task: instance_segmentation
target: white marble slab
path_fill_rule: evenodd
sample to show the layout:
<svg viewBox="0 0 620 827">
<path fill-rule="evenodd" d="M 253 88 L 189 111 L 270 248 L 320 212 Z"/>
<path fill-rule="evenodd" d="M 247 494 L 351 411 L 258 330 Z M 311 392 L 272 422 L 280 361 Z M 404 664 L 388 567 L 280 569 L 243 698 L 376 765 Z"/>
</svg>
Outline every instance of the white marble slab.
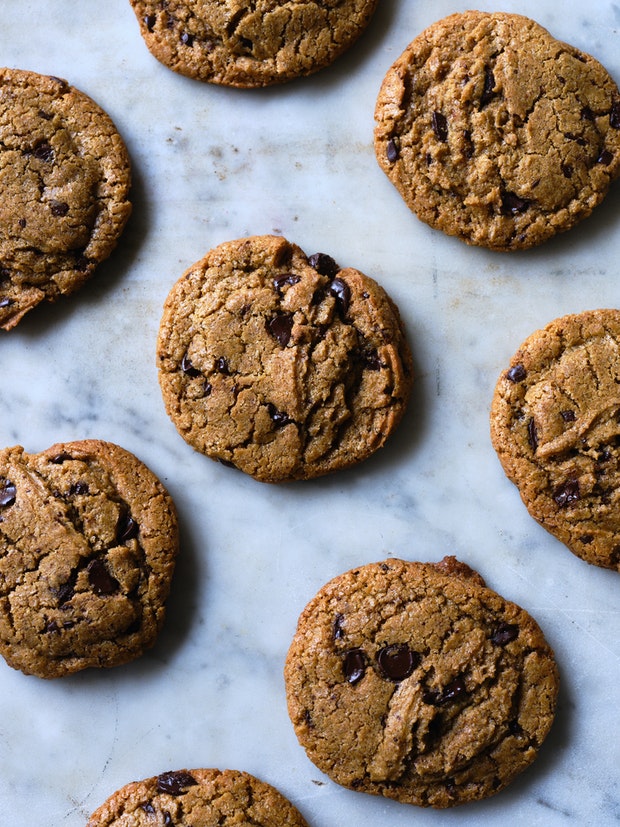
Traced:
<svg viewBox="0 0 620 827">
<path fill-rule="evenodd" d="M 361 43 L 329 70 L 280 88 L 248 92 L 218 88 L 179 77 L 156 62 L 145 49 L 128 0 L 2 0 L 0 63 L 64 77 L 97 100 L 112 116 L 130 148 L 135 170 L 134 215 L 117 251 L 84 289 L 55 307 L 34 314 L 1 340 L 0 443 L 38 451 L 56 441 L 95 437 L 112 440 L 135 452 L 164 480 L 179 505 L 183 545 L 164 632 L 154 650 L 130 666 L 48 682 L 24 676 L 0 662 L 0 823 L 20 827 L 78 827 L 116 787 L 170 768 L 213 766 L 245 769 L 274 784 L 298 806 L 312 827 L 428 825 L 612 825 L 620 819 L 618 712 L 620 707 L 618 575 L 581 563 L 530 519 L 501 470 L 488 438 L 488 409 L 495 380 L 517 346 L 528 334 L 559 315 L 598 306 L 618 306 L 620 265 L 619 185 L 587 223 L 534 251 L 507 255 L 473 249 L 428 229 L 411 214 L 375 162 L 372 145 L 374 103 L 383 74 L 412 38 L 437 18 L 472 5 L 454 0 L 385 0 Z M 347 568 L 391 555 L 436 561 L 451 552 L 481 571 L 489 585 L 534 613 L 556 651 L 563 678 L 557 722 L 535 765 L 509 789 L 487 802 L 443 812 L 420 810 L 338 788 L 311 765 L 297 743 L 285 711 L 282 664 L 299 612 L 323 583 Z M 398 434 L 380 456 L 347 473 L 296 485 L 267 487 L 196 454 L 183 442 L 164 413 L 156 376 L 154 345 L 164 297 L 182 271 L 220 241 L 265 232 L 281 233 L 310 253 L 320 250 L 379 279 L 398 302 L 408 327 L 418 376 L 410 411 Z M 620 80 L 619 5 L 603 0 L 479 2 L 477 8 L 523 12 L 596 57 Z"/>
</svg>

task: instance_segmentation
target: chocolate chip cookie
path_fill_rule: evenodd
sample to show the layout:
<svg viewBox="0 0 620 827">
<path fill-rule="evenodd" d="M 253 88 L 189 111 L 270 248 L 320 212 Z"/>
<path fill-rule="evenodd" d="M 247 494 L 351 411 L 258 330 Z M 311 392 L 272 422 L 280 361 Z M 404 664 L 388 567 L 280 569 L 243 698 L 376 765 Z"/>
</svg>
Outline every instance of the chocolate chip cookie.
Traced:
<svg viewBox="0 0 620 827">
<path fill-rule="evenodd" d="M 21 446 L 0 450 L 0 652 L 11 667 L 44 678 L 55 678 L 89 667 L 110 667 L 132 660 L 154 643 L 163 621 L 178 545 L 177 521 L 173 502 L 159 480 L 139 459 L 119 446 L 96 439 L 56 444 L 39 454 L 27 454 Z"/>
<path fill-rule="evenodd" d="M 494 795 L 508 784 L 534 760 L 554 718 L 559 676 L 553 654 L 536 622 L 524 610 L 487 588 L 479 574 L 450 556 L 436 565 L 392 559 L 363 566 L 338 576 L 322 588 L 303 611 L 286 660 L 285 677 L 289 713 L 299 741 L 317 767 L 342 786 L 416 805 L 444 808 Z"/>
<path fill-rule="evenodd" d="M 130 0 L 139 23 L 141 35 L 152 54 L 162 63 L 174 71 L 202 81 L 242 88 L 261 87 L 308 75 L 330 64 L 353 44 L 366 28 L 378 4 L 378 0 L 331 0 L 327 2 L 287 0 L 275 3 L 271 0 L 242 0 L 232 3 L 227 0 Z"/>
<path fill-rule="evenodd" d="M 470 244 L 505 251 L 532 247 L 584 219 L 601 201 L 620 172 L 620 94 L 614 80 L 596 59 L 558 40 L 531 19 L 515 14 L 468 11 L 442 18 L 417 36 L 386 74 L 376 104 L 375 151 L 379 163 L 413 212 L 431 226 Z"/>
<path fill-rule="evenodd" d="M 166 772 L 147 780 L 130 783 L 113 794 L 89 819 L 87 827 L 154 827 L 158 825 L 177 825 L 185 827 L 208 827 L 212 825 L 254 825 L 258 827 L 307 827 L 306 822 L 292 804 L 270 785 L 244 772 L 233 770 L 194 769 Z"/>
<path fill-rule="evenodd" d="M 376 281 L 351 268 L 341 269 L 329 255 L 320 253 L 307 257 L 299 247 L 277 236 L 256 236 L 220 244 L 191 268 L 175 284 L 166 300 L 158 338 L 159 379 L 167 412 L 184 439 L 198 451 L 237 468 L 261 481 L 276 482 L 315 477 L 358 463 L 383 445 L 403 416 L 412 380 L 411 356 L 396 307 Z"/>
<path fill-rule="evenodd" d="M 491 440 L 506 474 L 516 485 L 530 514 L 580 558 L 596 565 L 620 571 L 620 391 L 620 310 L 600 309 L 561 317 L 533 334 L 522 344 L 498 379 L 491 408 Z"/>
<path fill-rule="evenodd" d="M 59 78 L 6 68 L 0 70 L 0 302 L 0 327 L 10 330 L 33 308 L 43 301 L 52 301 L 79 288 L 91 275 L 98 264 L 109 256 L 124 228 L 131 210 L 128 198 L 131 178 L 129 158 L 124 144 L 109 116 L 87 96 Z"/>
</svg>

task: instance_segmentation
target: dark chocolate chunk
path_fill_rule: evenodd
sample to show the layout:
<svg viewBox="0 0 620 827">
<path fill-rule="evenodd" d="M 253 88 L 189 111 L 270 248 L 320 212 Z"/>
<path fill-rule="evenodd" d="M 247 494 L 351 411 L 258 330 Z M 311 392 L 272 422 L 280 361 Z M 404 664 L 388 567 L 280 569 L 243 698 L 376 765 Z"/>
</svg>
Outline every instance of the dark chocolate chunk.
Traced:
<svg viewBox="0 0 620 827">
<path fill-rule="evenodd" d="M 275 277 L 273 280 L 273 285 L 275 289 L 278 293 L 281 293 L 284 286 L 297 284 L 300 280 L 300 276 L 296 275 L 292 273 L 286 273 Z"/>
<path fill-rule="evenodd" d="M 574 479 L 569 479 L 555 489 L 553 493 L 553 498 L 557 505 L 561 508 L 567 507 L 580 499 L 580 489 L 578 480 Z"/>
<path fill-rule="evenodd" d="M 610 112 L 610 126 L 615 129 L 620 129 L 620 98 L 616 98 L 613 102 Z"/>
<path fill-rule="evenodd" d="M 344 633 L 343 624 L 344 616 L 340 613 L 336 615 L 333 626 L 333 635 L 334 639 L 341 639 L 344 637 Z"/>
<path fill-rule="evenodd" d="M 595 120 L 595 114 L 589 106 L 583 106 L 580 114 L 582 119 L 587 121 L 594 122 Z"/>
<path fill-rule="evenodd" d="M 166 772 L 158 776 L 156 784 L 158 792 L 176 796 L 183 795 L 188 787 L 194 786 L 198 783 L 190 773 L 183 770 Z"/>
<path fill-rule="evenodd" d="M 53 161 L 54 157 L 54 151 L 50 144 L 46 141 L 41 141 L 33 148 L 31 154 L 37 159 L 48 163 Z"/>
<path fill-rule="evenodd" d="M 155 26 L 156 22 L 156 15 L 145 15 L 144 19 L 144 24 L 149 32 L 152 32 Z"/>
<path fill-rule="evenodd" d="M 445 115 L 437 111 L 433 111 L 431 119 L 433 131 L 438 140 L 442 142 L 446 142 L 448 138 L 448 123 Z"/>
<path fill-rule="evenodd" d="M 509 381 L 516 383 L 523 381 L 526 377 L 527 373 L 523 365 L 521 364 L 517 364 L 509 369 L 506 375 Z"/>
<path fill-rule="evenodd" d="M 343 318 L 347 314 L 350 302 L 350 289 L 344 280 L 338 278 L 334 278 L 331 283 L 329 289 L 331 294 L 336 298 L 338 308 Z"/>
<path fill-rule="evenodd" d="M 13 304 L 14 304 L 14 300 L 8 297 L 3 297 L 5 298 L 0 299 L 0 309 L 3 309 L 9 307 Z"/>
<path fill-rule="evenodd" d="M 400 149 L 396 139 L 393 138 L 388 141 L 386 151 L 387 158 L 390 163 L 395 163 L 399 159 L 400 155 Z"/>
<path fill-rule="evenodd" d="M 62 464 L 66 461 L 73 459 L 69 454 L 65 453 L 61 453 L 56 455 L 50 459 L 50 462 L 54 464 Z"/>
<path fill-rule="evenodd" d="M 139 528 L 138 524 L 131 516 L 128 512 L 123 512 L 119 517 L 116 530 L 116 539 L 119 544 L 126 542 L 137 537 L 139 532 Z"/>
<path fill-rule="evenodd" d="M 392 644 L 381 649 L 377 655 L 377 665 L 382 676 L 392 681 L 398 682 L 404 680 L 411 675 L 415 668 L 419 665 L 420 657 L 417 653 L 412 651 L 407 644 Z"/>
<path fill-rule="evenodd" d="M 69 495 L 85 495 L 89 493 L 89 487 L 87 483 L 79 481 L 71 485 L 69 491 Z"/>
<path fill-rule="evenodd" d="M 50 204 L 51 211 L 53 216 L 58 217 L 62 217 L 66 215 L 69 211 L 69 206 L 66 202 L 56 201 L 51 201 Z"/>
<path fill-rule="evenodd" d="M 283 313 L 274 317 L 267 322 L 267 330 L 279 343 L 282 347 L 286 347 L 291 337 L 293 322 L 293 315 L 289 313 Z"/>
<path fill-rule="evenodd" d="M 501 198 L 501 211 L 504 216 L 513 216 L 526 211 L 530 205 L 530 201 L 521 197 L 514 193 L 509 191 L 503 191 Z"/>
<path fill-rule="evenodd" d="M 292 421 L 286 413 L 278 410 L 272 403 L 268 403 L 267 407 L 270 417 L 274 423 L 276 428 L 283 427 L 286 425 L 291 423 Z"/>
<path fill-rule="evenodd" d="M 607 166 L 613 161 L 613 154 L 608 150 L 603 150 L 597 159 L 597 163 Z"/>
<path fill-rule="evenodd" d="M 354 684 L 360 681 L 364 676 L 366 668 L 366 657 L 364 653 L 361 649 L 353 649 L 345 653 L 343 665 L 343 669 L 345 678 L 350 684 Z"/>
<path fill-rule="evenodd" d="M 495 78 L 492 69 L 486 65 L 484 75 L 484 84 L 480 102 L 481 107 L 486 106 L 491 100 L 493 96 L 495 85 Z"/>
<path fill-rule="evenodd" d="M 536 426 L 534 418 L 531 418 L 528 423 L 528 440 L 529 444 L 533 451 L 536 451 L 538 444 L 538 438 Z"/>
<path fill-rule="evenodd" d="M 564 422 L 572 422 L 576 421 L 576 413 L 572 410 L 568 409 L 560 412 L 560 414 Z"/>
<path fill-rule="evenodd" d="M 73 596 L 75 592 L 75 586 L 77 579 L 77 572 L 73 571 L 67 581 L 58 588 L 51 588 L 52 593 L 56 595 L 58 601 L 58 605 L 61 606 L 68 602 Z"/>
<path fill-rule="evenodd" d="M 504 646 L 518 637 L 519 632 L 519 628 L 516 624 L 501 623 L 494 631 L 491 636 L 491 640 L 494 645 Z"/>
<path fill-rule="evenodd" d="M 98 559 L 94 559 L 87 565 L 87 570 L 89 582 L 96 595 L 110 595 L 117 591 L 119 587 L 119 582 L 110 574 L 102 561 Z"/>
<path fill-rule="evenodd" d="M 183 44 L 189 47 L 192 47 L 194 42 L 194 35 L 184 31 L 181 35 L 180 39 Z"/>
<path fill-rule="evenodd" d="M 201 375 L 201 371 L 196 368 L 193 365 L 187 354 L 182 357 L 180 368 L 188 376 L 193 378 Z"/>
<path fill-rule="evenodd" d="M 227 361 L 225 357 L 219 357 L 215 363 L 215 369 L 216 371 L 225 375 L 230 375 L 229 366 Z"/>
<path fill-rule="evenodd" d="M 462 696 L 467 693 L 466 685 L 462 677 L 457 677 L 441 691 L 434 690 L 430 690 L 424 693 L 423 697 L 423 701 L 429 705 L 440 706 L 445 704 Z"/>
<path fill-rule="evenodd" d="M 5 479 L 0 490 L 0 507 L 7 507 L 13 505 L 16 499 L 16 487 L 9 479 Z"/>
<path fill-rule="evenodd" d="M 340 268 L 332 257 L 324 253 L 315 253 L 308 258 L 308 262 L 319 274 L 324 275 L 330 278 L 334 278 L 338 273 Z"/>
</svg>

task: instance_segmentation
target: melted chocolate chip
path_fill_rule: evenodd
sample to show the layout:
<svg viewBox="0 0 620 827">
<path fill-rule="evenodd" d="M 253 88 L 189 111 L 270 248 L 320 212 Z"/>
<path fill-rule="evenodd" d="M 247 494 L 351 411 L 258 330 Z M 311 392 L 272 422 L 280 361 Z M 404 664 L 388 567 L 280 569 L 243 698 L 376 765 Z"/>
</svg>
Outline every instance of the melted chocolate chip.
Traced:
<svg viewBox="0 0 620 827">
<path fill-rule="evenodd" d="M 526 378 L 527 374 L 525 369 L 522 364 L 517 364 L 509 369 L 506 375 L 508 380 L 514 383 L 518 383 L 522 381 Z"/>
<path fill-rule="evenodd" d="M 491 100 L 494 94 L 495 80 L 492 69 L 486 65 L 484 73 L 484 84 L 480 102 L 481 107 L 486 106 Z"/>
<path fill-rule="evenodd" d="M 536 426 L 534 418 L 531 418 L 528 423 L 528 442 L 533 451 L 536 451 L 538 444 L 538 438 Z"/>
<path fill-rule="evenodd" d="M 194 367 L 192 363 L 187 354 L 182 357 L 180 368 L 188 377 L 195 378 L 201 375 L 201 371 Z"/>
<path fill-rule="evenodd" d="M 73 571 L 68 580 L 58 588 L 52 588 L 51 591 L 56 595 L 59 607 L 71 600 L 75 592 L 75 586 L 77 579 L 77 572 Z"/>
<path fill-rule="evenodd" d="M 514 193 L 508 191 L 502 192 L 501 201 L 501 211 L 504 216 L 513 216 L 526 211 L 529 207 L 531 202 L 528 200 L 521 197 Z"/>
<path fill-rule="evenodd" d="M 145 15 L 143 19 L 144 24 L 146 28 L 149 32 L 152 32 L 155 26 L 156 22 L 156 15 Z"/>
<path fill-rule="evenodd" d="M 364 652 L 360 649 L 355 649 L 347 651 L 344 657 L 343 668 L 345 679 L 351 684 L 355 684 L 361 680 L 364 676 L 366 668 L 366 658 Z"/>
<path fill-rule="evenodd" d="M 581 111 L 580 115 L 581 115 L 582 120 L 586 120 L 591 122 L 595 122 L 595 114 L 589 106 L 584 106 Z"/>
<path fill-rule="evenodd" d="M 41 141 L 32 149 L 31 154 L 37 159 L 48 163 L 53 161 L 54 157 L 54 151 L 50 144 L 46 141 Z"/>
<path fill-rule="evenodd" d="M 140 804 L 140 809 L 142 810 L 149 815 L 154 815 L 156 812 L 153 806 L 150 802 L 148 802 Z"/>
<path fill-rule="evenodd" d="M 344 616 L 341 614 L 337 614 L 333 624 L 333 636 L 336 640 L 344 638 L 344 631 L 343 626 Z"/>
<path fill-rule="evenodd" d="M 580 490 L 578 480 L 574 479 L 569 479 L 555 489 L 553 493 L 553 498 L 557 505 L 561 508 L 567 507 L 580 499 Z"/>
<path fill-rule="evenodd" d="M 223 357 L 219 357 L 215 362 L 215 370 L 220 373 L 226 375 L 230 375 L 229 366 L 227 360 Z"/>
<path fill-rule="evenodd" d="M 268 403 L 267 408 L 268 408 L 268 412 L 276 428 L 284 427 L 286 425 L 291 423 L 292 421 L 286 413 L 279 410 L 272 403 Z"/>
<path fill-rule="evenodd" d="M 377 349 L 371 347 L 367 347 L 360 350 L 359 358 L 362 362 L 365 369 L 373 371 L 381 370 L 385 366 L 379 356 Z"/>
<path fill-rule="evenodd" d="M 137 522 L 133 519 L 129 513 L 125 512 L 120 515 L 118 521 L 116 531 L 116 541 L 120 544 L 137 537 L 139 532 L 139 527 Z"/>
<path fill-rule="evenodd" d="M 79 481 L 70 486 L 69 493 L 71 496 L 76 495 L 85 495 L 89 493 L 89 487 L 87 483 Z"/>
<path fill-rule="evenodd" d="M 98 559 L 94 559 L 87 566 L 87 571 L 89 582 L 95 594 L 100 595 L 110 595 L 117 591 L 119 587 L 119 582 L 110 574 L 102 561 Z"/>
<path fill-rule="evenodd" d="M 55 201 L 51 201 L 50 206 L 52 215 L 56 217 L 62 217 L 66 215 L 69 211 L 69 205 L 65 202 Z"/>
<path fill-rule="evenodd" d="M 560 414 L 564 422 L 572 422 L 576 421 L 576 413 L 572 410 L 568 409 L 560 412 Z"/>
<path fill-rule="evenodd" d="M 519 632 L 519 628 L 516 624 L 501 623 L 494 631 L 491 637 L 492 643 L 499 646 L 504 646 L 518 637 Z"/>
<path fill-rule="evenodd" d="M 273 285 L 276 291 L 281 295 L 284 286 L 297 284 L 300 280 L 300 276 L 298 276 L 292 273 L 286 273 L 278 276 L 273 279 Z"/>
<path fill-rule="evenodd" d="M 342 317 L 347 315 L 350 303 L 350 289 L 344 280 L 338 278 L 334 278 L 331 283 L 329 288 L 330 292 L 336 299 L 338 309 Z"/>
<path fill-rule="evenodd" d="M 388 141 L 386 149 L 386 153 L 387 159 L 389 163 L 395 163 L 399 159 L 400 155 L 400 149 L 396 140 L 393 138 Z"/>
<path fill-rule="evenodd" d="M 607 166 L 613 161 L 613 154 L 608 150 L 603 150 L 597 159 L 597 163 L 602 165 Z"/>
<path fill-rule="evenodd" d="M 282 347 L 286 347 L 291 337 L 293 322 L 293 315 L 289 313 L 282 313 L 269 320 L 266 324 L 268 332 L 277 340 Z"/>
<path fill-rule="evenodd" d="M 610 112 L 610 126 L 615 129 L 620 129 L 620 98 L 618 98 L 613 101 L 612 106 Z"/>
<path fill-rule="evenodd" d="M 9 479 L 5 479 L 0 490 L 0 507 L 7 507 L 13 505 L 16 499 L 16 487 Z"/>
<path fill-rule="evenodd" d="M 466 686 L 462 677 L 457 677 L 441 691 L 434 690 L 430 690 L 424 693 L 423 700 L 427 704 L 435 706 L 441 706 L 466 694 L 467 692 Z"/>
<path fill-rule="evenodd" d="M 340 268 L 333 258 L 327 254 L 318 252 L 312 255 L 308 258 L 308 262 L 312 268 L 316 270 L 319 274 L 324 275 L 330 278 L 334 278 L 338 273 Z"/>
<path fill-rule="evenodd" d="M 166 772 L 157 777 L 156 787 L 158 792 L 176 796 L 182 795 L 188 787 L 194 786 L 198 783 L 191 774 L 183 770 L 178 771 Z"/>
<path fill-rule="evenodd" d="M 404 680 L 411 675 L 415 668 L 419 665 L 420 659 L 419 655 L 411 650 L 406 644 L 393 644 L 383 648 L 378 652 L 377 659 L 377 663 L 379 670 L 383 677 L 389 680 L 397 682 Z"/>
<path fill-rule="evenodd" d="M 433 111 L 431 118 L 432 128 L 435 135 L 439 141 L 446 142 L 448 137 L 448 123 L 445 115 L 437 111 Z"/>
</svg>

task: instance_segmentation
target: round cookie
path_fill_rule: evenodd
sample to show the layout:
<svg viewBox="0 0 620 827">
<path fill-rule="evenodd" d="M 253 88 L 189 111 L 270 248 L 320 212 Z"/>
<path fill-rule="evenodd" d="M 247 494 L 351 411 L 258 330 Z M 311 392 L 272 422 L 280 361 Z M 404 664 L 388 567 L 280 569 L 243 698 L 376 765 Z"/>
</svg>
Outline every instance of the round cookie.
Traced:
<svg viewBox="0 0 620 827">
<path fill-rule="evenodd" d="M 86 827 L 153 827 L 157 825 L 182 825 L 186 827 L 207 827 L 211 825 L 253 825 L 257 827 L 307 827 L 307 823 L 289 801 L 270 785 L 245 772 L 231 770 L 194 769 L 167 772 L 152 778 L 128 784 L 113 794 L 89 819 Z"/>
<path fill-rule="evenodd" d="M 202 81 L 242 88 L 261 87 L 308 75 L 330 64 L 356 41 L 368 24 L 378 4 L 378 0 L 331 0 L 327 2 L 287 0 L 275 3 L 271 0 L 240 0 L 234 3 L 221 0 L 130 0 L 139 23 L 141 34 L 149 50 L 160 62 L 176 72 Z"/>
<path fill-rule="evenodd" d="M 491 407 L 491 439 L 506 475 L 518 488 L 522 499 L 531 516 L 584 561 L 620 571 L 620 392 L 620 310 L 600 309 L 561 317 L 534 333 L 522 344 L 498 379 Z"/>
<path fill-rule="evenodd" d="M 160 481 L 138 458 L 118 446 L 96 439 L 56 444 L 39 454 L 27 454 L 21 446 L 0 450 L 0 652 L 11 667 L 44 678 L 60 677 L 88 667 L 109 667 L 131 661 L 154 643 L 163 621 L 178 545 L 177 519 L 173 503 Z"/>
<path fill-rule="evenodd" d="M 533 20 L 515 14 L 468 11 L 442 18 L 417 36 L 386 74 L 376 104 L 375 152 L 379 163 L 412 211 L 430 226 L 471 244 L 504 251 L 528 248 L 574 226 L 599 204 L 620 172 L 620 95 L 616 83 L 594 58 L 556 39 Z"/>
<path fill-rule="evenodd" d="M 286 660 L 285 674 L 288 710 L 298 738 L 313 763 L 336 782 L 354 790 L 384 796 L 414 805 L 444 808 L 493 795 L 507 785 L 534 760 L 554 718 L 559 679 L 554 657 L 537 624 L 525 611 L 489 589 L 477 573 L 450 556 L 437 564 L 413 563 L 395 559 L 359 567 L 333 579 L 319 591 L 302 613 Z"/>
<path fill-rule="evenodd" d="M 411 356 L 396 307 L 376 281 L 351 268 L 340 269 L 331 257 L 322 253 L 307 257 L 300 248 L 278 236 L 256 236 L 220 244 L 179 278 L 165 302 L 157 349 L 160 383 L 167 412 L 184 439 L 198 451 L 236 467 L 265 483 L 315 477 L 358 463 L 383 445 L 402 417 L 412 382 Z"/>
<path fill-rule="evenodd" d="M 0 327 L 9 330 L 28 312 L 42 301 L 52 301 L 77 289 L 89 278 L 98 264 L 112 252 L 131 212 L 128 196 L 131 176 L 129 158 L 122 140 L 108 115 L 88 97 L 61 79 L 21 70 L 0 68 L 0 185 L 3 197 L 0 203 Z"/>
</svg>

